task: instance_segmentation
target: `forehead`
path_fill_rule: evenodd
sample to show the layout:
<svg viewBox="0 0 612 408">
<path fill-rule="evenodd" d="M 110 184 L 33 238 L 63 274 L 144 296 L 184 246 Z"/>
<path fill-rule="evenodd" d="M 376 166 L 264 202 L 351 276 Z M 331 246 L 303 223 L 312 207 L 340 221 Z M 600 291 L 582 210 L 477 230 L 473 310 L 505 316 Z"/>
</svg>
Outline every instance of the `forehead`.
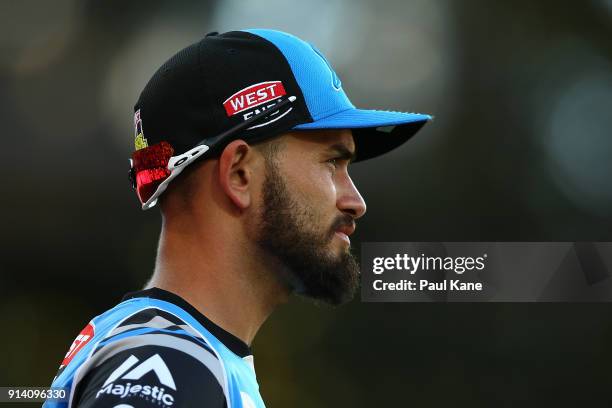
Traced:
<svg viewBox="0 0 612 408">
<path fill-rule="evenodd" d="M 306 152 L 311 152 L 315 153 L 327 151 L 335 146 L 342 145 L 351 152 L 355 152 L 355 145 L 351 129 L 323 129 L 317 130 L 295 131 L 285 134 L 284 137 L 288 147 Z"/>
</svg>

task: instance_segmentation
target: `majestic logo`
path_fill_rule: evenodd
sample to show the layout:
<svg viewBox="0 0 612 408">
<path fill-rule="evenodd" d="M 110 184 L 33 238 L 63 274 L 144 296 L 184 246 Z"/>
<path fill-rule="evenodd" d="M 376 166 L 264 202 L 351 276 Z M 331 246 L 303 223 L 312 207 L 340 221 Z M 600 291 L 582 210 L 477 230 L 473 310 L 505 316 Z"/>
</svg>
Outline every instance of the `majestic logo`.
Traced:
<svg viewBox="0 0 612 408">
<path fill-rule="evenodd" d="M 135 112 L 134 117 L 135 139 L 135 150 L 139 150 L 143 148 L 148 147 L 148 142 L 144 136 L 141 117 L 140 114 L 140 108 Z"/>
<path fill-rule="evenodd" d="M 116 384 L 115 382 L 119 380 L 131 380 L 135 381 L 139 380 L 148 373 L 153 372 L 157 377 L 160 384 L 176 391 L 176 385 L 169 369 L 159 354 L 155 354 L 137 365 L 139 359 L 133 355 L 127 359 L 116 369 L 111 373 L 96 395 L 96 399 L 101 395 L 115 395 L 123 398 L 133 395 L 138 395 L 146 399 L 160 402 L 170 407 L 174 402 L 174 398 L 171 394 L 167 393 L 165 387 L 152 386 L 148 384 L 133 384 L 129 382 L 125 384 Z"/>
<path fill-rule="evenodd" d="M 282 100 L 287 93 L 281 81 L 267 81 L 251 85 L 238 91 L 225 100 L 223 105 L 229 118 L 240 113 L 244 121 L 252 116 L 273 107 Z M 292 106 L 282 112 L 280 111 L 271 114 L 267 121 L 250 127 L 248 129 L 258 128 L 274 122 L 289 113 L 292 109 Z"/>
<path fill-rule="evenodd" d="M 73 358 L 94 336 L 95 328 L 92 322 L 91 322 L 86 325 L 75 339 L 71 345 L 62 362 L 60 367 L 68 365 Z"/>
</svg>

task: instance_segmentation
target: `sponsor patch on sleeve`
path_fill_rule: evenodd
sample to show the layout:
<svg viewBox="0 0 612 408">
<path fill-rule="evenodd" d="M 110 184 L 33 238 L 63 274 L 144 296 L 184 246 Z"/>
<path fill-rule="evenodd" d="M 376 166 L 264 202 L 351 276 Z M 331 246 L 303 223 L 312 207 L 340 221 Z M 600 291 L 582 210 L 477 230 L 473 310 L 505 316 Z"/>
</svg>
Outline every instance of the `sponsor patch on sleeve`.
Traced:
<svg viewBox="0 0 612 408">
<path fill-rule="evenodd" d="M 71 345 L 62 362 L 60 366 L 64 366 L 68 365 L 75 355 L 93 338 L 95 330 L 94 324 L 90 322 L 82 330 L 77 336 Z"/>
</svg>

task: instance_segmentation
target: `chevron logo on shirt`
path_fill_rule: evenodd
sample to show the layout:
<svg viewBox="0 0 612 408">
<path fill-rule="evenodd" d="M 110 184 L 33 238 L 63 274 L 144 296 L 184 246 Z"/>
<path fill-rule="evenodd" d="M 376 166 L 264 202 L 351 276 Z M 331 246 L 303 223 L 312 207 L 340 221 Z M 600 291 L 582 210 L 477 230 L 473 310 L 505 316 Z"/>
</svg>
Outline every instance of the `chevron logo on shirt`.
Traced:
<svg viewBox="0 0 612 408">
<path fill-rule="evenodd" d="M 106 394 L 111 394 L 123 398 L 137 395 L 146 399 L 159 401 L 170 407 L 174 402 L 174 398 L 171 394 L 167 393 L 165 388 L 154 385 L 137 383 L 142 377 L 151 372 L 157 376 L 159 383 L 175 391 L 177 390 L 176 385 L 169 369 L 158 353 L 138 364 L 139 359 L 133 355 L 128 358 L 116 369 L 112 372 L 104 383 L 101 389 L 97 392 L 96 397 Z M 131 380 L 136 382 L 134 385 L 130 381 L 126 384 L 114 384 L 119 380 Z"/>
</svg>

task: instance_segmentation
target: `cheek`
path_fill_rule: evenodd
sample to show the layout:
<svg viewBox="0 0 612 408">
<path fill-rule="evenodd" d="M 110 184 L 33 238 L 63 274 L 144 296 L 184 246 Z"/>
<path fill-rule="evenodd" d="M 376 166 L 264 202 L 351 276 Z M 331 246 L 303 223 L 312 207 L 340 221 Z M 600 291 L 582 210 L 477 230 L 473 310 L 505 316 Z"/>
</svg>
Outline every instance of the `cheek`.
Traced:
<svg viewBox="0 0 612 408">
<path fill-rule="evenodd" d="M 304 196 L 308 203 L 318 208 L 330 206 L 335 207 L 336 199 L 336 188 L 331 171 L 324 165 L 308 169 L 302 173 L 303 183 L 300 183 L 300 191 Z"/>
</svg>

